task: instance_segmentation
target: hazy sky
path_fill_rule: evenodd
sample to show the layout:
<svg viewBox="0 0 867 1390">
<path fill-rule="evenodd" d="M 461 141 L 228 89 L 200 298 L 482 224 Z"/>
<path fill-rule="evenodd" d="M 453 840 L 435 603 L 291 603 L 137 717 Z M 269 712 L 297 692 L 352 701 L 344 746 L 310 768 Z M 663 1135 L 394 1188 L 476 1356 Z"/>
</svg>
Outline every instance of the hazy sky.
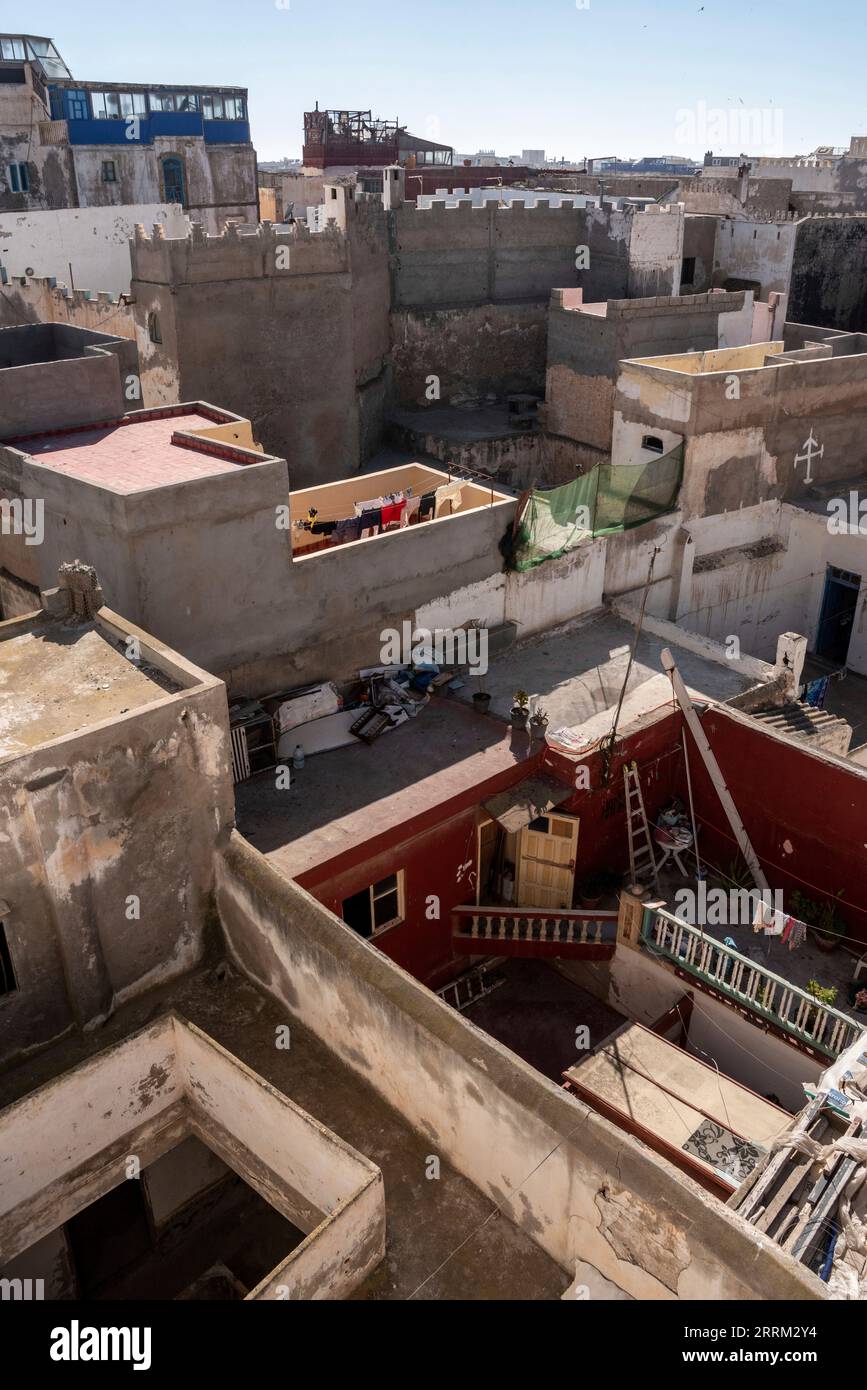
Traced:
<svg viewBox="0 0 867 1390">
<path fill-rule="evenodd" d="M 867 4 L 862 0 L 597 0 L 346 0 L 151 0 L 135 5 L 101 4 L 88 0 L 30 0 L 14 14 L 7 3 L 2 26 L 8 33 L 19 20 L 28 32 L 52 36 L 75 76 L 85 79 L 233 84 L 249 88 L 252 134 L 260 159 L 300 156 L 302 111 L 313 106 L 367 108 L 465 152 L 494 147 L 501 154 L 542 147 L 550 157 L 673 154 L 701 158 L 705 152 L 764 154 L 808 152 L 818 144 L 847 145 L 851 134 L 867 134 Z"/>
</svg>

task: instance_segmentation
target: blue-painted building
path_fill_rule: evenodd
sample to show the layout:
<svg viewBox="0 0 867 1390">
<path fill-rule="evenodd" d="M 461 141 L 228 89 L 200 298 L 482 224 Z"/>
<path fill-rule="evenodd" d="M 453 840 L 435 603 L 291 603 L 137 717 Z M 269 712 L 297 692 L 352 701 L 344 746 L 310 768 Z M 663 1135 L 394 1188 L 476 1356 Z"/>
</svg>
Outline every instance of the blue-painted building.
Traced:
<svg viewBox="0 0 867 1390">
<path fill-rule="evenodd" d="M 219 230 L 228 218 L 258 221 L 257 162 L 250 138 L 246 89 L 240 87 L 139 84 L 75 80 L 51 40 L 27 35 L 0 35 L 0 179 L 0 210 L 36 207 L 125 205 L 176 202 L 210 231 Z"/>
</svg>

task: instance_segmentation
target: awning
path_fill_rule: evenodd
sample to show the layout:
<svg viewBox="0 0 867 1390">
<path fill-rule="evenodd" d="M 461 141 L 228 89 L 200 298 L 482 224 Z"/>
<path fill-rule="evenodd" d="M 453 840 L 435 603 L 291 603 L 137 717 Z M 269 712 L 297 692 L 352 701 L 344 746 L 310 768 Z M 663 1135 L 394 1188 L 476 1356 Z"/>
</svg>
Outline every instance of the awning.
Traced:
<svg viewBox="0 0 867 1390">
<path fill-rule="evenodd" d="M 485 811 L 508 833 L 516 833 L 525 827 L 534 819 L 567 800 L 574 794 L 571 787 L 551 778 L 542 776 L 527 778 L 513 787 L 483 803 Z"/>
</svg>

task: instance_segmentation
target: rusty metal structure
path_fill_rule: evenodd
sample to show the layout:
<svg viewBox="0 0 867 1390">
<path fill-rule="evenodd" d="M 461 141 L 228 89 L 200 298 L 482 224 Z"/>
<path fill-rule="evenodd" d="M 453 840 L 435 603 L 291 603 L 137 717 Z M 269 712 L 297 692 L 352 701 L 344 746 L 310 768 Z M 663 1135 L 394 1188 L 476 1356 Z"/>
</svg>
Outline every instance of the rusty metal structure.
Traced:
<svg viewBox="0 0 867 1390">
<path fill-rule="evenodd" d="M 374 118 L 370 110 L 319 110 L 318 103 L 314 111 L 304 113 L 304 141 L 302 158 L 304 165 L 319 168 L 347 165 L 386 165 L 398 162 L 399 146 L 399 127 L 397 122 Z"/>
<path fill-rule="evenodd" d="M 370 110 L 320 110 L 317 103 L 315 110 L 304 113 L 304 140 L 302 158 L 305 167 L 321 169 L 345 166 L 356 168 L 378 168 L 399 163 L 409 167 L 428 166 L 449 167 L 453 160 L 453 150 L 450 146 L 412 135 L 396 121 L 374 118 Z"/>
</svg>

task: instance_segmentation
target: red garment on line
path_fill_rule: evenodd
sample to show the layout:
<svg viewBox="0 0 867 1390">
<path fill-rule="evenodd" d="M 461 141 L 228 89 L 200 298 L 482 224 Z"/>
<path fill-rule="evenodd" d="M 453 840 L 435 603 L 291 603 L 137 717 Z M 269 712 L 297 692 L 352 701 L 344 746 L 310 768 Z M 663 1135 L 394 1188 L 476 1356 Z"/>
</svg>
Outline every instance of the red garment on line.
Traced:
<svg viewBox="0 0 867 1390">
<path fill-rule="evenodd" d="M 399 522 L 403 511 L 406 506 L 406 500 L 404 499 L 398 503 L 386 505 L 382 507 L 382 516 L 381 521 L 383 528 L 387 525 L 395 522 Z"/>
</svg>

